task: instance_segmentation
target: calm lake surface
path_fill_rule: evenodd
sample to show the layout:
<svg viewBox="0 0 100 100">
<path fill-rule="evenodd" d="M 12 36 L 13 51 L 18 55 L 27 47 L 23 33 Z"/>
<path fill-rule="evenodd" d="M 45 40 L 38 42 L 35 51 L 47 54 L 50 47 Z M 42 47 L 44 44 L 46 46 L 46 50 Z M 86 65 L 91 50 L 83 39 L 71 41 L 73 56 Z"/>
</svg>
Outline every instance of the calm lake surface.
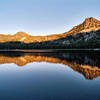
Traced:
<svg viewBox="0 0 100 100">
<path fill-rule="evenodd" d="M 62 52 L 39 53 L 31 53 L 11 52 L 0 52 L 0 100 L 100 100 L 100 52 L 98 51 L 64 51 Z"/>
</svg>

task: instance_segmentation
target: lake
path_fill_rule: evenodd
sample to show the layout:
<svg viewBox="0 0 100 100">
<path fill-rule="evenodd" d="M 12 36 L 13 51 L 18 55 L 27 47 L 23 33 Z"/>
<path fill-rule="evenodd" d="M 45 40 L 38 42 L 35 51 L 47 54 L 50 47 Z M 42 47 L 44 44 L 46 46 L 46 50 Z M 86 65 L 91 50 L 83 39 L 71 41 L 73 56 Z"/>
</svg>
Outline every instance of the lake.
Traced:
<svg viewBox="0 0 100 100">
<path fill-rule="evenodd" d="M 84 51 L 80 50 L 82 51 L 67 51 L 39 53 L 26 53 L 14 51 L 4 52 L 0 52 L 0 100 L 100 100 L 100 52 L 98 51 Z"/>
</svg>

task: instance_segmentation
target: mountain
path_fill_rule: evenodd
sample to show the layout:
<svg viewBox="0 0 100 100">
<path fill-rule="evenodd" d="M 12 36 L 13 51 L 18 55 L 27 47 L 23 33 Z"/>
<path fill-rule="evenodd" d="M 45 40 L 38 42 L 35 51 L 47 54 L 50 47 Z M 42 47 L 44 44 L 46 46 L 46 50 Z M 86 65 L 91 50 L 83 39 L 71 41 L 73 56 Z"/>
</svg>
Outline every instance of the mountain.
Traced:
<svg viewBox="0 0 100 100">
<path fill-rule="evenodd" d="M 69 35 L 77 33 L 81 33 L 86 32 L 95 31 L 100 29 L 100 21 L 92 17 L 88 18 L 86 18 L 84 22 L 81 24 L 77 26 L 76 26 L 73 28 L 67 33 L 65 34 L 69 34 Z"/>
<path fill-rule="evenodd" d="M 87 32 L 95 31 L 100 30 L 100 21 L 92 17 L 89 18 L 86 18 L 84 22 L 81 24 L 72 28 L 70 31 L 64 33 L 58 34 L 49 35 L 45 36 L 31 36 L 23 32 L 19 32 L 14 35 L 2 35 L 1 33 L 0 38 L 0 42 L 11 42 L 9 41 L 17 42 L 15 41 L 20 42 L 28 43 L 41 42 L 55 40 L 66 37 L 66 36 L 70 36 L 70 35 L 82 33 Z"/>
<path fill-rule="evenodd" d="M 100 49 L 100 21 L 95 19 L 96 18 L 89 17 L 91 18 L 86 18 L 84 22 L 81 24 L 72 28 L 70 31 L 60 34 L 56 35 L 40 36 L 31 36 L 23 32 L 19 32 L 14 35 L 0 35 L 0 49 L 29 49 L 27 50 L 32 49 Z"/>
</svg>

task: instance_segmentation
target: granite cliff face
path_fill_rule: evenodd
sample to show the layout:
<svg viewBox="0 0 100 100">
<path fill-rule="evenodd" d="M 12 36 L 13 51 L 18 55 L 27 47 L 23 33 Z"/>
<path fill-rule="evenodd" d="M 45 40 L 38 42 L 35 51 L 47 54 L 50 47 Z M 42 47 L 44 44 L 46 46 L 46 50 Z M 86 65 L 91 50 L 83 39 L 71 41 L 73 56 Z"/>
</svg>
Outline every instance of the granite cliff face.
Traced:
<svg viewBox="0 0 100 100">
<path fill-rule="evenodd" d="M 86 32 L 89 32 L 94 31 L 94 32 L 98 30 L 100 30 L 100 21 L 95 19 L 96 18 L 91 17 L 90 18 L 86 18 L 84 22 L 81 24 L 72 28 L 70 31 L 64 33 L 58 34 L 49 35 L 45 36 L 31 36 L 23 32 L 19 32 L 14 35 L 0 35 L 0 42 L 11 42 L 9 41 L 18 42 L 30 43 L 39 42 L 49 41 L 56 40 L 62 38 L 64 38 L 71 35 L 78 34 Z"/>
</svg>

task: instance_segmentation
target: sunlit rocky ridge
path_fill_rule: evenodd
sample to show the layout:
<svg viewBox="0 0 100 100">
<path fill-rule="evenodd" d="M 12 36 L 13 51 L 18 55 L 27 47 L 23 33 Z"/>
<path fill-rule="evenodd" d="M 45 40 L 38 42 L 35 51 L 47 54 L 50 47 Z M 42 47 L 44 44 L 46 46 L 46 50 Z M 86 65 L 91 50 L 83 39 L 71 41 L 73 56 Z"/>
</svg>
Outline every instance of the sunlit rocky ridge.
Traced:
<svg viewBox="0 0 100 100">
<path fill-rule="evenodd" d="M 88 18 L 86 18 L 84 22 L 81 24 L 72 28 L 70 31 L 63 33 L 59 34 L 55 34 L 44 36 L 33 36 L 26 34 L 28 33 L 23 32 L 19 32 L 14 35 L 5 35 L 1 34 L 0 37 L 0 42 L 8 42 L 13 41 L 14 42 L 18 41 L 26 43 L 41 42 L 45 41 L 54 40 L 58 39 L 63 38 L 70 35 L 75 34 L 81 33 L 94 31 L 99 30 L 100 30 L 100 21 L 92 17 Z"/>
</svg>

